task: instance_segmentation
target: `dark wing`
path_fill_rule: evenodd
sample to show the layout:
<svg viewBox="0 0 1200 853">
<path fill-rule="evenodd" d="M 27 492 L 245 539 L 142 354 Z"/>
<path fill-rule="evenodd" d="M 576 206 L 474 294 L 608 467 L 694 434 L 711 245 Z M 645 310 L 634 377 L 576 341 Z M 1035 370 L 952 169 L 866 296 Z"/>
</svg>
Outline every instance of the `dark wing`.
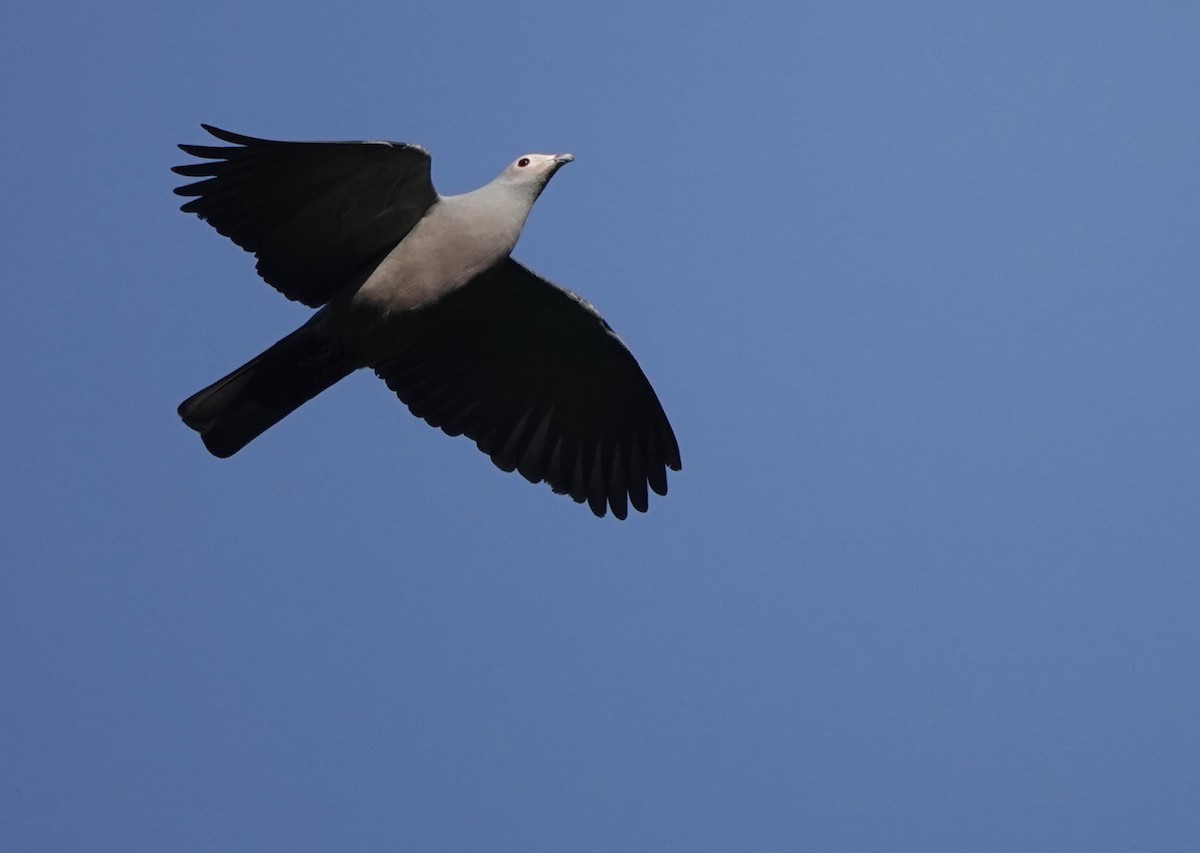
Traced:
<svg viewBox="0 0 1200 853">
<path fill-rule="evenodd" d="M 648 507 L 648 487 L 662 496 L 667 492 L 666 468 L 680 470 L 680 456 L 675 436 L 653 389 L 631 353 L 589 303 L 537 275 L 510 258 L 494 271 L 446 297 L 433 310 L 420 338 L 397 355 L 372 367 L 414 414 L 451 435 L 466 434 L 504 471 L 518 470 L 530 482 L 546 481 L 555 492 L 568 494 L 577 502 L 587 501 L 595 515 L 604 516 L 607 505 L 620 520 L 627 516 L 627 503 L 643 513 Z"/>
<path fill-rule="evenodd" d="M 258 258 L 257 269 L 262 278 L 289 298 L 316 308 L 395 247 L 438 198 L 430 179 L 429 153 L 417 146 L 388 142 L 283 142 L 253 138 L 202 124 L 209 133 L 233 146 L 179 145 L 184 152 L 208 161 L 174 167 L 174 173 L 204 179 L 175 189 L 177 194 L 194 198 L 180 208 L 195 214 Z"/>
</svg>

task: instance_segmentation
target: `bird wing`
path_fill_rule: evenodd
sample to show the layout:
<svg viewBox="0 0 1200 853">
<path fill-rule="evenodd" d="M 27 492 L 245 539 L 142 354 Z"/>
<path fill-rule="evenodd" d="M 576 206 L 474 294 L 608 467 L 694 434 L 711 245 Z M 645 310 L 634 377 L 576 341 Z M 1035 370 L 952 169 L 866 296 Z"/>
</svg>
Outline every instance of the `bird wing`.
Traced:
<svg viewBox="0 0 1200 853">
<path fill-rule="evenodd" d="M 392 250 L 439 198 L 430 180 L 430 155 L 419 146 L 390 142 L 285 142 L 260 139 L 202 125 L 207 132 L 232 146 L 179 145 L 184 152 L 208 161 L 174 167 L 174 173 L 201 180 L 177 188 L 174 193 L 193 198 L 180 207 L 184 212 L 195 213 L 242 248 L 256 254 L 259 276 L 289 298 L 317 308 Z"/>
<path fill-rule="evenodd" d="M 442 299 L 430 312 L 428 334 L 415 335 L 402 351 L 371 367 L 416 415 L 450 435 L 465 434 L 504 471 L 518 470 L 530 482 L 546 481 L 555 492 L 568 494 L 577 502 L 587 501 L 595 515 L 604 516 L 607 505 L 618 518 L 625 519 L 628 503 L 644 513 L 648 506 L 647 486 L 661 496 L 667 493 L 666 468 L 681 469 L 677 441 L 656 394 L 632 354 L 590 304 L 507 258 L 497 268 Z"/>
</svg>

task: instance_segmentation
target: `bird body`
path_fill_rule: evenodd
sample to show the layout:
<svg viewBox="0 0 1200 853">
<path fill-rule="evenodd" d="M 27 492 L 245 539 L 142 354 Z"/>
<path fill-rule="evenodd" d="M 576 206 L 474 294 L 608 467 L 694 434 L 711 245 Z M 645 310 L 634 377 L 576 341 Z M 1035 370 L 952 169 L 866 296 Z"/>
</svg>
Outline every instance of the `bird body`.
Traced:
<svg viewBox="0 0 1200 853">
<path fill-rule="evenodd" d="M 451 292 L 468 284 L 509 256 L 515 246 L 535 198 L 509 185 L 488 185 L 471 193 L 439 198 L 398 244 L 368 275 L 362 284 L 342 289 L 331 305 L 331 310 L 348 310 L 352 314 L 383 318 L 428 307 Z M 365 354 L 368 365 L 386 352 Z M 393 339 L 383 347 L 396 347 Z"/>
<path fill-rule="evenodd" d="M 415 414 L 451 435 L 466 434 L 504 470 L 514 470 L 590 506 L 595 515 L 626 516 L 628 503 L 645 512 L 648 488 L 666 494 L 666 468 L 680 469 L 678 446 L 660 403 L 633 356 L 588 303 L 529 271 L 510 257 L 531 208 L 551 177 L 572 155 L 525 154 L 482 188 L 462 195 L 440 196 L 429 181 L 429 156 L 419 147 L 397 143 L 292 143 L 258 139 L 204 126 L 231 147 L 180 145 L 184 151 L 209 160 L 174 168 L 180 174 L 204 179 L 175 190 L 194 199 L 183 205 L 257 257 L 259 274 L 284 294 L 319 309 L 307 323 L 241 367 L 184 401 L 178 412 L 216 457 L 229 457 L 295 409 L 358 368 L 371 367 Z"/>
</svg>

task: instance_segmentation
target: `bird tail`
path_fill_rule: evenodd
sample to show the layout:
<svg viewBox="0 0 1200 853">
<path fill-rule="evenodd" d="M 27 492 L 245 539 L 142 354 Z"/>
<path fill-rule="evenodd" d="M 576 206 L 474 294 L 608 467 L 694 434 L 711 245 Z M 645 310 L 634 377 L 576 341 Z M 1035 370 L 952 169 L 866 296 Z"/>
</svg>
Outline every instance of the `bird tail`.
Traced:
<svg viewBox="0 0 1200 853">
<path fill-rule="evenodd" d="M 342 353 L 336 342 L 318 333 L 313 324 L 309 323 L 287 336 L 241 367 L 181 403 L 177 411 L 185 424 L 199 433 L 207 449 L 215 456 L 225 458 L 231 456 L 294 410 L 352 372 L 357 366 Z"/>
</svg>

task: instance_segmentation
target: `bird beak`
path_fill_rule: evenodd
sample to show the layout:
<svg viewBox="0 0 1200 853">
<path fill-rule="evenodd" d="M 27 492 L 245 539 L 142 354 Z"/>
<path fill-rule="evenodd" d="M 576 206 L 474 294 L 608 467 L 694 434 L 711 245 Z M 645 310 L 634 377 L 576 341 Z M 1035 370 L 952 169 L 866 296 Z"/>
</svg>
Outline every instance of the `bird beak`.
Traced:
<svg viewBox="0 0 1200 853">
<path fill-rule="evenodd" d="M 571 154 L 568 153 L 564 154 L 558 154 L 554 155 L 554 162 L 560 166 L 573 161 L 576 158 Z"/>
</svg>

